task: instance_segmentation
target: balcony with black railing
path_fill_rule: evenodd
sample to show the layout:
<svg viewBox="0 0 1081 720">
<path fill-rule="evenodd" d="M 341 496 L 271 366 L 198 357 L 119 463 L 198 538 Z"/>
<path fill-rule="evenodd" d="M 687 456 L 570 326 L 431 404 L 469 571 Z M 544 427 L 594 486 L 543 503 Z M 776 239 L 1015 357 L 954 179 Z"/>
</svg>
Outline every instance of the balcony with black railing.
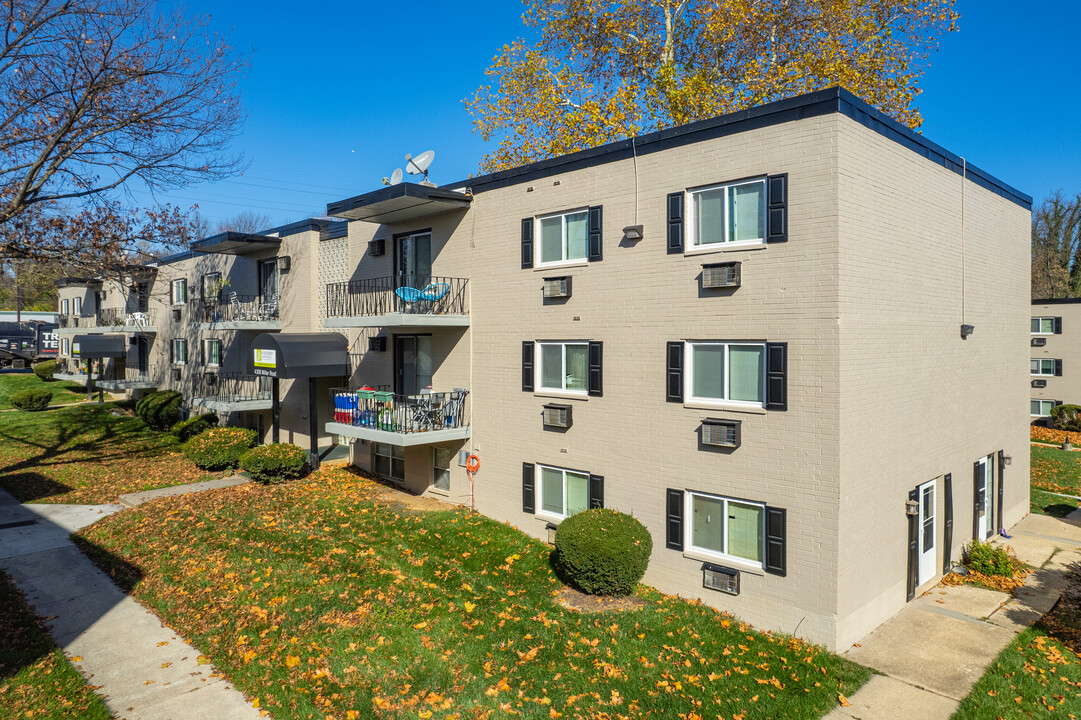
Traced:
<svg viewBox="0 0 1081 720">
<path fill-rule="evenodd" d="M 148 311 L 131 311 L 121 308 L 105 308 L 91 315 L 58 315 L 58 331 L 69 333 L 97 334 L 118 332 L 135 333 L 156 333 L 157 328 L 154 324 L 152 314 Z"/>
<path fill-rule="evenodd" d="M 118 377 L 96 380 L 95 384 L 103 389 L 118 392 L 130 390 L 149 390 L 158 388 L 158 382 L 150 377 L 146 371 L 141 371 L 137 368 L 125 368 L 123 377 Z"/>
<path fill-rule="evenodd" d="M 362 388 L 334 388 L 330 393 L 334 420 L 326 425 L 327 433 L 402 446 L 420 445 L 468 438 L 470 434 L 468 398 L 468 390 L 459 387 L 449 392 L 423 393 L 416 395 L 402 395 Z"/>
<path fill-rule="evenodd" d="M 214 412 L 233 412 L 266 410 L 272 407 L 272 379 L 239 373 L 206 373 L 196 376 L 191 398 L 188 403 L 192 407 Z"/>
<path fill-rule="evenodd" d="M 264 331 L 281 329 L 279 302 L 279 296 L 242 295 L 231 291 L 221 297 L 199 298 L 192 301 L 192 318 L 199 330 L 230 330 L 247 329 Z"/>
<path fill-rule="evenodd" d="M 56 370 L 53 376 L 55 380 L 61 380 L 77 382 L 81 383 L 85 385 L 87 379 L 85 368 L 77 359 L 71 358 L 58 358 L 57 363 Z"/>
<path fill-rule="evenodd" d="M 405 275 L 400 275 L 329 284 L 325 287 L 327 315 L 325 326 L 329 328 L 365 327 L 467 327 L 470 321 L 469 310 L 468 279 L 464 278 Z"/>
</svg>

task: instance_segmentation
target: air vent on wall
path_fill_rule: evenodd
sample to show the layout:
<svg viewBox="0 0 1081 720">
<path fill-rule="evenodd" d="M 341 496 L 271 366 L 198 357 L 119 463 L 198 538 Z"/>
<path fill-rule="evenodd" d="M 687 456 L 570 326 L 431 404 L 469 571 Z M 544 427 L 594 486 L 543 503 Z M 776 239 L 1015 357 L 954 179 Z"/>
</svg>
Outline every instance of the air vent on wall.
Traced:
<svg viewBox="0 0 1081 720">
<path fill-rule="evenodd" d="M 1037 347 L 1041 347 L 1046 346 L 1046 338 L 1041 337 L 1037 337 L 1031 339 L 1031 345 Z"/>
<path fill-rule="evenodd" d="M 377 239 L 369 242 L 369 256 L 375 257 L 384 255 L 385 251 L 385 239 Z"/>
<path fill-rule="evenodd" d="M 571 427 L 572 421 L 572 408 L 570 405 L 554 404 L 548 404 L 543 406 L 543 424 L 548 427 L 565 428 Z"/>
<path fill-rule="evenodd" d="M 172 376 L 173 374 L 173 379 L 179 381 L 181 378 L 182 371 L 181 368 L 173 368 Z"/>
<path fill-rule="evenodd" d="M 1033 388 L 1046 388 L 1047 384 L 1047 381 L 1042 379 L 1036 379 L 1038 380 L 1033 380 L 1031 384 Z"/>
<path fill-rule="evenodd" d="M 368 351 L 381 352 L 386 351 L 386 342 L 387 338 L 384 336 L 378 336 L 374 337 L 370 337 L 368 341 Z"/>
<path fill-rule="evenodd" d="M 729 448 L 738 448 L 741 443 L 741 421 L 716 419 L 711 418 L 704 421 L 702 425 L 702 433 L 701 438 L 704 445 Z"/>
<path fill-rule="evenodd" d="M 741 284 L 741 262 L 729 262 L 728 263 L 708 264 L 702 266 L 702 285 L 703 289 L 739 288 Z"/>
<path fill-rule="evenodd" d="M 707 563 L 702 566 L 703 574 L 703 587 L 733 595 L 740 595 L 740 571 L 730 568 Z"/>
<path fill-rule="evenodd" d="M 565 298 L 571 296 L 571 277 L 567 276 L 561 277 L 544 278 L 543 295 L 544 298 Z"/>
</svg>

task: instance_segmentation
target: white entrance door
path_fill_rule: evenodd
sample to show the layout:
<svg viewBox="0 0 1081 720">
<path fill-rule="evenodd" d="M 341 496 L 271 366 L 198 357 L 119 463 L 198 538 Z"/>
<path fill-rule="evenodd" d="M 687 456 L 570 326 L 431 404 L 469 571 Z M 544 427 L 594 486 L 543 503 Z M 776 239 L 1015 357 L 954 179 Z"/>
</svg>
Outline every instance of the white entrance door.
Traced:
<svg viewBox="0 0 1081 720">
<path fill-rule="evenodd" d="M 988 524 L 988 507 L 990 498 L 989 487 L 990 476 L 988 458 L 982 458 L 978 463 L 978 469 L 974 477 L 975 486 L 974 490 L 976 498 L 975 509 L 977 516 L 975 525 L 976 529 L 976 539 L 983 540 L 987 537 Z"/>
<path fill-rule="evenodd" d="M 922 585 L 930 580 L 935 576 L 936 562 L 935 544 L 936 532 L 936 481 L 932 480 L 918 487 L 919 501 L 919 561 L 918 584 Z"/>
</svg>

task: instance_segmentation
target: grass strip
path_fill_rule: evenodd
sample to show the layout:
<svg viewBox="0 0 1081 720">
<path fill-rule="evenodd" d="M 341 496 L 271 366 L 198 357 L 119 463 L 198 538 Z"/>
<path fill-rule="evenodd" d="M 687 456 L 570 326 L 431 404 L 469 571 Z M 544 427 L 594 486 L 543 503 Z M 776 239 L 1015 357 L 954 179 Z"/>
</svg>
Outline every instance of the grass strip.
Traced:
<svg viewBox="0 0 1081 720">
<path fill-rule="evenodd" d="M 14 394 L 23 390 L 30 389 L 45 388 L 53 394 L 50 404 L 66 404 L 82 402 L 85 398 L 86 390 L 82 385 L 68 381 L 58 381 L 44 382 L 33 373 L 6 373 L 0 373 L 0 410 L 12 408 L 10 397 Z"/>
</svg>

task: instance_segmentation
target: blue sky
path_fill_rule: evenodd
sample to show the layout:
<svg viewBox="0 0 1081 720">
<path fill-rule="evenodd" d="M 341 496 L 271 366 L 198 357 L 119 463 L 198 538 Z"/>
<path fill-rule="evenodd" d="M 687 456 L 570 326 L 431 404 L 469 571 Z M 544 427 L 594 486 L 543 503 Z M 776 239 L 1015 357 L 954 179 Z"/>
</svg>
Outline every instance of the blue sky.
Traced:
<svg viewBox="0 0 1081 720">
<path fill-rule="evenodd" d="M 327 203 L 380 188 L 380 178 L 403 166 L 405 153 L 436 150 L 430 178 L 441 185 L 473 174 L 485 149 L 461 101 L 485 81 L 484 71 L 502 44 L 526 33 L 520 19 L 522 5 L 514 0 L 453 3 L 418 0 L 409 3 L 315 2 L 188 0 L 189 12 L 210 14 L 215 28 L 231 31 L 234 44 L 251 52 L 251 67 L 240 86 L 248 120 L 233 147 L 251 162 L 244 176 L 156 196 L 187 208 L 196 202 L 213 225 L 248 209 L 267 215 L 274 225 L 323 214 Z M 960 31 L 945 37 L 924 78 L 919 100 L 925 136 L 1039 200 L 1059 187 L 1071 195 L 1081 192 L 1081 86 L 1076 48 L 1081 6 L 1076 0 L 1045 0 L 1020 6 L 1000 0 L 959 0 Z M 153 201 L 146 192 L 133 195 L 141 204 Z"/>
</svg>

